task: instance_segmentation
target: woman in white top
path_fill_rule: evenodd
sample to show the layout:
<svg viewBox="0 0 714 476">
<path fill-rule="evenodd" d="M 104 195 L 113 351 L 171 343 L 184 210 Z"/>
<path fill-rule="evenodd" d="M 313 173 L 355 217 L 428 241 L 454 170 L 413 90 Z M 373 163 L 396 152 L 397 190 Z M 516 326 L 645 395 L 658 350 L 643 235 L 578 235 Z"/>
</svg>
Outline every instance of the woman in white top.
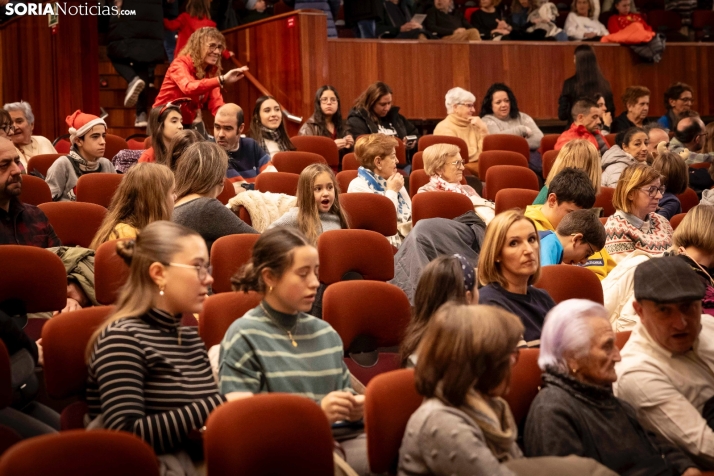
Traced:
<svg viewBox="0 0 714 476">
<path fill-rule="evenodd" d="M 597 14 L 594 2 L 598 0 L 573 0 L 571 8 L 571 13 L 567 16 L 565 24 L 565 30 L 569 38 L 573 40 L 594 40 L 598 38 L 610 34 L 605 26 L 597 20 Z"/>
<path fill-rule="evenodd" d="M 30 158 L 36 155 L 57 153 L 51 142 L 45 137 L 32 134 L 34 127 L 35 119 L 30 104 L 24 101 L 19 102 L 4 104 L 4 110 L 8 112 L 11 119 L 11 123 L 14 127 L 14 133 L 10 137 L 19 153 L 20 159 L 25 169 Z"/>
<path fill-rule="evenodd" d="M 284 115 L 280 106 L 276 100 L 271 96 L 262 96 L 256 101 L 251 120 L 248 136 L 253 139 L 269 154 L 272 159 L 275 154 L 282 151 L 292 151 L 296 150 L 288 135 L 284 122 Z"/>
</svg>

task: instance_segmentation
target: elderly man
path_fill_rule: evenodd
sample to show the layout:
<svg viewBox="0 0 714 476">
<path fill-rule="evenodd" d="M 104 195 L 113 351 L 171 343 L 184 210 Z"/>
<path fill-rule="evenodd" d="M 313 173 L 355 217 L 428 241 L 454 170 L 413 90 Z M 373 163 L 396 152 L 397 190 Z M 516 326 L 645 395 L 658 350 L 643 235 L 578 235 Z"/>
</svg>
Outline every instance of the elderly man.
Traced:
<svg viewBox="0 0 714 476">
<path fill-rule="evenodd" d="M 555 150 L 559 150 L 568 142 L 575 139 L 584 139 L 590 141 L 598 150 L 602 154 L 609 149 L 609 145 L 600 132 L 600 120 L 602 111 L 595 102 L 588 99 L 580 99 L 573 106 L 571 112 L 574 121 L 570 128 L 562 133 L 555 144 Z"/>
<path fill-rule="evenodd" d="M 657 123 L 653 123 L 643 127 L 648 136 L 648 151 L 652 161 L 659 155 L 657 148 L 661 141 L 665 143 L 664 147 L 668 148 L 670 139 L 667 131 L 663 129 L 661 125 Z M 650 160 L 648 157 L 648 164 Z"/>
<path fill-rule="evenodd" d="M 714 318 L 701 314 L 701 301 L 705 293 L 704 285 L 695 272 L 682 260 L 676 257 L 652 258 L 637 267 L 634 276 L 634 308 L 640 320 L 621 353 L 622 360 L 616 367 L 618 378 L 614 393 L 635 408 L 638 419 L 645 427 L 659 433 L 686 453 L 703 469 L 714 469 L 714 432 L 702 416 L 704 405 L 714 394 Z"/>
<path fill-rule="evenodd" d="M 30 104 L 24 101 L 19 102 L 4 104 L 3 109 L 9 113 L 14 127 L 14 133 L 11 138 L 20 155 L 20 159 L 25 169 L 30 158 L 36 155 L 47 154 L 56 154 L 57 152 L 50 141 L 46 138 L 42 136 L 32 135 L 35 119 Z"/>
<path fill-rule="evenodd" d="M 705 162 L 714 162 L 714 152 L 700 153 L 707 139 L 707 135 L 704 124 L 700 116 L 696 112 L 689 111 L 688 113 L 684 113 L 683 116 L 677 124 L 674 137 L 670 140 L 669 151 L 680 154 L 685 148 L 689 150 L 689 154 L 686 160 L 688 165 Z"/>
</svg>

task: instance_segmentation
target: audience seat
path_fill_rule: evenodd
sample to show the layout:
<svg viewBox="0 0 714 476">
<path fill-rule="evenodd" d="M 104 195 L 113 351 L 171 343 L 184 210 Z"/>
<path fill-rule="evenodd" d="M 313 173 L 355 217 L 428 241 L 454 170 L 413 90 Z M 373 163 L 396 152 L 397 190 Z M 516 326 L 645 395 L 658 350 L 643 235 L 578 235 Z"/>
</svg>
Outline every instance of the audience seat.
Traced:
<svg viewBox="0 0 714 476">
<path fill-rule="evenodd" d="M 578 266 L 561 264 L 557 265 L 542 267 L 540 279 L 533 286 L 547 291 L 555 302 L 557 304 L 568 299 L 587 299 L 603 305 L 604 301 L 602 286 L 596 274 L 587 268 Z"/>
<path fill-rule="evenodd" d="M 691 188 L 687 188 L 682 194 L 677 195 L 677 197 L 680 201 L 682 210 L 682 213 L 687 213 L 690 209 L 699 204 L 699 199 L 695 191 Z"/>
<path fill-rule="evenodd" d="M 550 150 L 542 154 L 542 174 L 544 181 L 548 176 L 560 151 Z"/>
<path fill-rule="evenodd" d="M 468 147 L 465 141 L 459 137 L 440 135 L 425 135 L 420 137 L 418 143 L 418 151 L 423 152 L 428 147 L 435 144 L 449 144 L 459 146 L 461 157 L 465 164 L 469 162 L 469 156 Z"/>
<path fill-rule="evenodd" d="M 342 159 L 342 171 L 351 170 L 357 170 L 360 165 L 354 153 L 351 152 L 346 154 Z"/>
<path fill-rule="evenodd" d="M 508 134 L 489 134 L 484 137 L 483 144 L 483 152 L 495 150 L 516 152 L 521 154 L 527 161 L 530 155 L 530 149 L 527 141 L 525 138 Z"/>
<path fill-rule="evenodd" d="M 69 133 L 59 137 L 53 142 L 53 146 L 58 154 L 65 155 L 69 153 L 71 148 L 71 145 L 69 141 Z"/>
<path fill-rule="evenodd" d="M 327 161 L 320 155 L 309 152 L 287 151 L 285 152 L 279 152 L 273 157 L 272 162 L 276 169 L 280 172 L 286 172 L 299 174 L 308 166 L 312 164 L 319 163 L 327 164 Z"/>
<path fill-rule="evenodd" d="M 663 34 L 667 37 L 667 41 L 688 41 L 688 38 L 680 32 L 682 25 L 682 21 L 681 17 L 676 11 L 670 10 L 658 10 L 649 11 L 647 15 L 648 21 L 654 32 Z"/>
<path fill-rule="evenodd" d="M 598 208 L 603 208 L 603 217 L 608 217 L 612 215 L 616 212 L 615 208 L 613 204 L 613 198 L 615 189 L 610 187 L 600 187 L 600 191 L 597 195 L 593 207 Z"/>
<path fill-rule="evenodd" d="M 469 211 L 474 211 L 474 205 L 468 197 L 459 193 L 439 191 L 440 192 L 426 192 L 418 194 L 412 199 L 412 222 L 414 226 L 422 219 L 433 218 L 437 217 L 451 219 L 455 218 Z"/>
<path fill-rule="evenodd" d="M 7 451 L 0 462 L 0 474 L 7 476 L 39 476 L 43 475 L 62 476 L 93 476 L 99 474 L 106 476 L 159 476 L 159 466 L 154 452 L 149 445 L 134 435 L 124 432 L 105 430 L 89 431 L 78 430 L 30 438 L 17 444 Z"/>
<path fill-rule="evenodd" d="M 216 240 L 212 246 L 210 260 L 213 267 L 213 275 L 214 281 L 212 287 L 214 293 L 220 293 L 232 291 L 232 287 L 230 279 L 242 266 L 251 260 L 253 247 L 260 236 L 259 234 L 235 234 L 221 237 Z"/>
<path fill-rule="evenodd" d="M 339 195 L 339 199 L 341 207 L 347 218 L 350 229 L 361 229 L 374 231 L 388 237 L 397 234 L 397 217 L 396 210 L 391 200 L 383 195 L 368 193 L 344 193 Z"/>
<path fill-rule="evenodd" d="M 226 205 L 232 197 L 233 198 L 236 194 L 235 189 L 232 182 L 231 183 L 229 179 L 225 178 L 224 181 L 224 187 L 221 193 L 216 197 L 222 204 Z"/>
<path fill-rule="evenodd" d="M 354 229 L 325 231 L 318 238 L 317 246 L 320 258 L 319 278 L 321 282 L 327 285 L 341 281 L 346 273 L 351 272 L 359 273 L 366 280 L 388 281 L 394 278 L 394 266 L 393 249 L 386 237 L 374 231 Z"/>
<path fill-rule="evenodd" d="M 128 144 L 129 149 L 136 150 L 142 150 L 142 151 L 146 149 L 146 138 L 149 137 L 145 134 L 134 134 L 126 138 L 127 146 Z"/>
<path fill-rule="evenodd" d="M 516 425 L 520 427 L 525 420 L 533 400 L 539 391 L 541 384 L 541 371 L 538 365 L 539 349 L 535 348 L 529 348 L 525 349 L 520 349 L 518 362 L 511 368 L 510 389 L 506 396 L 504 397 L 512 411 Z"/>
<path fill-rule="evenodd" d="M 373 352 L 379 349 L 399 346 L 411 319 L 411 306 L 405 293 L 395 285 L 378 281 L 357 280 L 337 282 L 327 287 L 323 297 L 323 319 L 333 327 L 342 340 L 345 351 L 345 362 L 353 376 L 366 385 L 375 375 L 400 368 L 399 355 L 393 352 L 378 352 L 376 364 L 365 368 L 347 356 L 354 352 Z M 363 339 L 370 344 L 361 345 L 359 341 Z"/>
<path fill-rule="evenodd" d="M 21 202 L 36 206 L 42 203 L 52 202 L 52 195 L 48 184 L 43 180 L 41 178 L 26 174 L 22 176 L 22 185 L 21 194 L 19 198 Z"/>
<path fill-rule="evenodd" d="M 43 177 L 46 176 L 49 169 L 54 162 L 56 160 L 66 154 L 39 154 L 29 159 L 27 167 L 27 173 L 28 175 L 35 171 L 39 172 Z"/>
<path fill-rule="evenodd" d="M 52 202 L 40 204 L 39 208 L 45 213 L 64 246 L 75 246 L 88 247 L 99 229 L 107 212 L 106 208 L 93 203 L 71 202 Z"/>
<path fill-rule="evenodd" d="M 714 11 L 710 10 L 695 10 L 692 14 L 692 28 L 695 33 L 695 39 L 698 41 L 714 41 Z"/>
<path fill-rule="evenodd" d="M 673 216 L 670 220 L 670 224 L 675 231 L 681 222 L 686 215 L 686 213 L 681 213 Z"/>
<path fill-rule="evenodd" d="M 282 475 L 303 476 L 330 476 L 334 475 L 333 456 L 333 441 L 331 428 L 321 408 L 309 399 L 302 396 L 274 393 L 269 393 L 226 403 L 212 412 L 208 419 L 203 437 L 207 474 L 212 475 Z"/>
<path fill-rule="evenodd" d="M 262 295 L 252 291 L 248 293 L 240 292 L 224 292 L 219 294 L 215 294 L 206 298 L 203 308 L 198 319 L 198 331 L 208 350 L 215 345 L 220 344 L 227 330 L 235 320 L 241 317 L 247 312 L 260 304 Z"/>
<path fill-rule="evenodd" d="M 89 174 L 79 177 L 76 187 L 76 198 L 78 202 L 82 202 L 93 203 L 108 208 L 117 189 L 124 176 L 123 174 L 95 173 L 97 174 Z"/>
<path fill-rule="evenodd" d="M 348 170 L 343 170 L 335 175 L 337 180 L 341 195 L 346 193 L 352 180 L 354 180 L 358 175 L 358 171 L 350 169 Z"/>
<path fill-rule="evenodd" d="M 615 336 L 615 344 L 619 350 L 622 350 L 625 345 L 629 339 L 631 332 L 630 330 L 626 331 L 617 332 Z"/>
<path fill-rule="evenodd" d="M 709 162 L 703 162 L 701 163 L 696 163 L 688 165 L 689 169 L 709 169 L 712 164 Z"/>
<path fill-rule="evenodd" d="M 297 151 L 314 153 L 323 157 L 329 166 L 336 170 L 339 165 L 339 151 L 333 139 L 327 137 L 306 135 L 291 137 L 290 139 L 297 149 Z"/>
<path fill-rule="evenodd" d="M 107 133 L 105 140 L 105 151 L 104 156 L 111 161 L 114 156 L 120 151 L 125 149 L 129 149 L 129 145 L 125 139 L 119 136 L 113 134 Z"/>
<path fill-rule="evenodd" d="M 541 144 L 539 150 L 543 154 L 549 151 L 554 150 L 555 145 L 560 135 L 561 134 L 545 134 L 541 140 Z"/>
<path fill-rule="evenodd" d="M 30 246 L 14 245 L 1 245 L 0 250 L 0 262 L 4 271 L 0 276 L 0 302 L 11 300 L 17 300 L 23 304 L 27 313 L 49 312 L 63 309 L 66 304 L 67 282 L 67 274 L 61 259 L 55 254 L 45 249 Z"/>
<path fill-rule="evenodd" d="M 59 400 L 84 395 L 88 375 L 87 362 L 85 357 L 88 344 L 95 331 L 105 322 L 107 318 L 115 309 L 111 306 L 100 306 L 87 308 L 57 315 L 47 322 L 42 331 L 42 342 L 44 357 L 44 374 L 47 393 L 51 398 Z M 81 399 L 62 410 L 61 416 L 61 430 L 77 429 L 84 428 L 84 416 L 87 411 L 87 404 Z"/>
<path fill-rule="evenodd" d="M 406 151 L 406 147 L 404 143 L 400 138 L 396 138 L 398 143 L 395 149 L 395 151 L 398 161 L 398 165 L 404 166 L 407 164 Z"/>
<path fill-rule="evenodd" d="M 115 303 L 123 286 L 126 282 L 130 273 L 130 268 L 123 259 L 116 253 L 116 245 L 119 240 L 111 240 L 100 245 L 95 252 L 95 293 L 97 301 L 104 305 L 110 305 Z"/>
<path fill-rule="evenodd" d="M 483 193 L 484 198 L 494 200 L 499 190 L 507 188 L 518 188 L 539 191 L 539 184 L 537 176 L 533 171 L 526 167 L 507 165 L 495 165 L 490 167 L 485 177 L 486 184 Z"/>
<path fill-rule="evenodd" d="M 409 177 L 409 193 L 412 200 L 417 193 L 420 188 L 425 185 L 429 183 L 430 179 L 423 168 L 413 170 Z"/>
<path fill-rule="evenodd" d="M 528 168 L 528 160 L 519 153 L 517 152 L 497 150 L 490 151 L 484 151 L 479 155 L 478 168 L 479 177 L 485 177 L 489 168 L 495 165 L 508 165 Z"/>
<path fill-rule="evenodd" d="M 281 193 L 294 196 L 297 196 L 297 191 L 299 175 L 298 174 L 282 172 L 273 172 L 269 173 L 262 173 L 258 175 L 255 181 L 255 188 L 257 191 L 264 192 Z"/>
<path fill-rule="evenodd" d="M 366 389 L 364 410 L 365 430 L 367 438 L 367 447 L 370 471 L 375 474 L 396 474 L 400 448 L 407 423 L 412 414 L 418 409 L 422 402 L 423 397 L 416 392 L 413 369 L 400 369 L 378 375 L 372 379 Z"/>
<path fill-rule="evenodd" d="M 608 217 L 601 217 L 599 218 L 602 224 L 605 225 L 607 223 Z"/>
<path fill-rule="evenodd" d="M 465 9 L 464 16 L 467 22 L 471 23 L 471 17 L 475 11 L 479 10 L 479 8 L 477 7 L 469 7 Z"/>
<path fill-rule="evenodd" d="M 512 188 L 508 188 L 499 190 L 495 197 L 495 213 L 498 214 L 504 211 L 516 208 L 523 210 L 525 210 L 527 206 L 532 204 L 539 192 L 533 190 L 529 190 Z"/>
<path fill-rule="evenodd" d="M 612 147 L 616 143 L 615 141 L 617 134 L 618 133 L 611 133 L 605 135 L 605 138 L 609 146 Z"/>
<path fill-rule="evenodd" d="M 417 151 L 412 158 L 412 173 L 416 170 L 424 169 L 423 155 L 423 151 Z"/>
</svg>

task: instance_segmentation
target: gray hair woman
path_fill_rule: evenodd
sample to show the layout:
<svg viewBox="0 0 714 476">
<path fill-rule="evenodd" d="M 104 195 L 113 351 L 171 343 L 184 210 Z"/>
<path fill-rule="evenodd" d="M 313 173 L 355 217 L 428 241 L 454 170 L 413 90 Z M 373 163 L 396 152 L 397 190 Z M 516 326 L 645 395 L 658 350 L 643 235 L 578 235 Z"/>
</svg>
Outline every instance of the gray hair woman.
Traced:
<svg viewBox="0 0 714 476">
<path fill-rule="evenodd" d="M 19 152 L 21 161 L 26 168 L 28 162 L 31 157 L 42 154 L 55 154 L 57 153 L 51 142 L 46 137 L 32 135 L 34 127 L 35 119 L 30 104 L 25 101 L 4 104 L 3 109 L 9 113 L 14 129 L 14 133 L 10 138 Z"/>
<path fill-rule="evenodd" d="M 637 419 L 633 408 L 613 395 L 612 385 L 617 379 L 615 364 L 621 360 L 607 312 L 603 306 L 590 300 L 574 300 L 563 301 L 548 313 L 541 335 L 539 365 L 543 371 L 543 387 L 534 400 L 527 418 L 524 438 L 526 454 L 530 456 L 554 456 L 577 455 L 592 458 L 620 474 L 692 475 L 700 474 L 693 462 L 681 452 L 642 428 Z"/>
<path fill-rule="evenodd" d="M 459 137 L 467 143 L 469 153 L 468 162 L 465 167 L 475 174 L 478 175 L 478 157 L 482 149 L 483 137 L 488 134 L 488 128 L 476 114 L 476 98 L 472 93 L 457 86 L 446 93 L 445 104 L 448 116 L 438 123 L 433 134 Z"/>
</svg>

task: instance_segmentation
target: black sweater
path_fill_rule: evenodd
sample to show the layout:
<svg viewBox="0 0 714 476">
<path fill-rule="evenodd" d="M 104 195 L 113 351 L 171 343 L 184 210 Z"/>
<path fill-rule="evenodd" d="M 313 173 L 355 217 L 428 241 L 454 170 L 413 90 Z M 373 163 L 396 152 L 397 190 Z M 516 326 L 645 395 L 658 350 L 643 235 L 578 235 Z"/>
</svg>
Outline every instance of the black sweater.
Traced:
<svg viewBox="0 0 714 476">
<path fill-rule="evenodd" d="M 469 29 L 474 27 L 467 22 L 463 16 L 455 14 L 445 13 L 434 7 L 427 11 L 423 25 L 425 30 L 436 33 L 440 37 L 444 37 L 452 35 L 456 29 L 461 28 Z"/>
<path fill-rule="evenodd" d="M 559 120 L 567 121 L 568 128 L 573 123 L 573 119 L 571 113 L 572 107 L 576 101 L 581 98 L 576 97 L 576 80 L 574 75 L 564 81 L 561 94 L 559 98 L 558 113 Z M 614 119 L 615 117 L 615 106 L 611 90 L 606 91 L 599 91 L 604 97 L 607 109 L 611 114 Z M 598 91 L 593 91 L 594 93 Z"/>
<path fill-rule="evenodd" d="M 386 131 L 395 131 L 398 138 L 403 139 L 407 136 L 412 135 L 418 136 L 418 129 L 399 113 L 399 107 L 396 106 L 391 108 L 385 117 L 379 119 L 378 123 L 371 119 L 368 113 L 363 109 L 352 109 L 349 114 L 347 120 L 350 133 L 355 140 L 361 135 L 370 134 Z"/>
</svg>

